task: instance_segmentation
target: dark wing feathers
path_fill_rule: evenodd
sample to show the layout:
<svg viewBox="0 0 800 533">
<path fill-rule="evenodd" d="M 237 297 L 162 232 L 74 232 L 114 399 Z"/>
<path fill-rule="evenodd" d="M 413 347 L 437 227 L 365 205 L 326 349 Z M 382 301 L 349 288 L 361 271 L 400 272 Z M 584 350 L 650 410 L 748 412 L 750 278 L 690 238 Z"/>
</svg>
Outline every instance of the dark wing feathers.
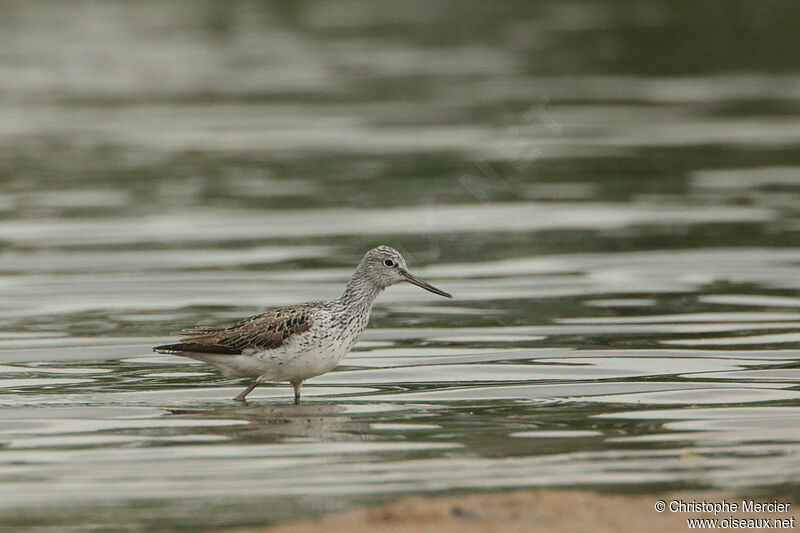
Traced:
<svg viewBox="0 0 800 533">
<path fill-rule="evenodd" d="M 182 342 L 180 343 L 158 346 L 153 348 L 155 352 L 178 354 L 182 352 L 189 352 L 210 353 L 235 355 L 241 353 L 240 351 L 221 345 L 201 342 Z"/>
<path fill-rule="evenodd" d="M 187 329 L 179 333 L 183 336 L 180 343 L 158 346 L 153 349 L 158 352 L 167 353 L 194 352 L 224 354 L 240 354 L 247 349 L 273 349 L 280 346 L 293 335 L 308 331 L 311 326 L 311 309 L 307 306 L 295 306 L 274 310 L 247 318 L 227 328 L 219 328 L 200 326 Z"/>
</svg>

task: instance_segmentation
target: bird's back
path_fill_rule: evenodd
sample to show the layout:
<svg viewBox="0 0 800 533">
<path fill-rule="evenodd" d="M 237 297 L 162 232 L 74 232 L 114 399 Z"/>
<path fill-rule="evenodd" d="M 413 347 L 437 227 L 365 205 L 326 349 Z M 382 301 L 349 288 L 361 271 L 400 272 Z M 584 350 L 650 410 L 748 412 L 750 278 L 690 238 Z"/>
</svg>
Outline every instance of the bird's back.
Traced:
<svg viewBox="0 0 800 533">
<path fill-rule="evenodd" d="M 251 316 L 227 328 L 221 328 L 206 326 L 198 326 L 183 330 L 178 334 L 183 336 L 178 343 L 158 346 L 154 348 L 155 352 L 182 355 L 189 353 L 200 353 L 226 355 L 236 355 L 254 351 L 274 350 L 289 342 L 293 336 L 300 335 L 310 330 L 319 319 L 319 309 L 326 304 L 319 302 L 311 303 L 279 308 L 263 313 Z"/>
</svg>

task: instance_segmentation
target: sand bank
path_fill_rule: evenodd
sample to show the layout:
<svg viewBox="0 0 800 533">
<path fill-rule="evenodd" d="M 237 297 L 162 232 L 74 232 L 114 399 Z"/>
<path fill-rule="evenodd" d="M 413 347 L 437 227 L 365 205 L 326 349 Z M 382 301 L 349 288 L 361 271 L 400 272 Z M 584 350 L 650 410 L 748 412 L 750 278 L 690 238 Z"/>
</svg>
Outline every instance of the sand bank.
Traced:
<svg viewBox="0 0 800 533">
<path fill-rule="evenodd" d="M 757 520 L 768 520 L 772 531 L 779 525 L 784 529 L 799 528 L 795 506 L 786 499 L 757 499 L 756 502 L 778 502 L 765 508 L 748 505 L 749 499 L 716 493 L 694 493 L 648 496 L 606 495 L 588 492 L 546 490 L 542 489 L 499 493 L 436 497 L 406 497 L 391 503 L 369 508 L 361 508 L 311 519 L 269 527 L 235 530 L 240 533 L 307 533 L 323 531 L 327 533 L 354 533 L 380 531 L 387 533 L 414 533 L 434 531 L 446 533 L 523 532 L 558 532 L 617 533 L 649 531 L 666 533 L 690 531 L 688 519 L 717 519 L 717 529 L 733 529 L 749 531 L 761 531 L 765 529 Z M 655 511 L 660 499 L 667 508 L 662 512 Z M 716 503 L 717 511 L 702 511 Z"/>
</svg>

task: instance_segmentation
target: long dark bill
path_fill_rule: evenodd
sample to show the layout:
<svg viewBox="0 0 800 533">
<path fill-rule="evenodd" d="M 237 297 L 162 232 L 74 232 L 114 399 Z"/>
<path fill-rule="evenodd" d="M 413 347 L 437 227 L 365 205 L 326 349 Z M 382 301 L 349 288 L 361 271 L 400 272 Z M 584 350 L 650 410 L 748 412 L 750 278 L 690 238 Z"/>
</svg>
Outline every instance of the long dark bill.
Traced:
<svg viewBox="0 0 800 533">
<path fill-rule="evenodd" d="M 427 282 L 416 276 L 406 271 L 402 271 L 402 274 L 405 280 L 426 290 L 438 295 L 449 298 L 452 298 L 452 295 L 437 288 Z"/>
</svg>

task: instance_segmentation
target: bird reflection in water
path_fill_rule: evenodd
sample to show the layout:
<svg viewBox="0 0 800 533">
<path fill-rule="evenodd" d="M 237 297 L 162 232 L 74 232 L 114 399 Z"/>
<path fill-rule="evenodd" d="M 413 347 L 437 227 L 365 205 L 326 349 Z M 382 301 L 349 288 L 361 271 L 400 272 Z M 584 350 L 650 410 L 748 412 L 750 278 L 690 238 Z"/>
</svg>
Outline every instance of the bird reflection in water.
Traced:
<svg viewBox="0 0 800 533">
<path fill-rule="evenodd" d="M 242 425 L 228 426 L 220 426 L 204 429 L 218 433 L 245 439 L 256 437 L 272 437 L 276 441 L 299 438 L 323 441 L 355 441 L 366 440 L 370 429 L 370 423 L 354 421 L 346 405 L 332 403 L 317 403 L 305 405 L 284 404 L 256 405 L 246 404 L 207 409 L 169 409 L 170 415 L 185 418 L 194 418 L 242 421 Z"/>
</svg>

